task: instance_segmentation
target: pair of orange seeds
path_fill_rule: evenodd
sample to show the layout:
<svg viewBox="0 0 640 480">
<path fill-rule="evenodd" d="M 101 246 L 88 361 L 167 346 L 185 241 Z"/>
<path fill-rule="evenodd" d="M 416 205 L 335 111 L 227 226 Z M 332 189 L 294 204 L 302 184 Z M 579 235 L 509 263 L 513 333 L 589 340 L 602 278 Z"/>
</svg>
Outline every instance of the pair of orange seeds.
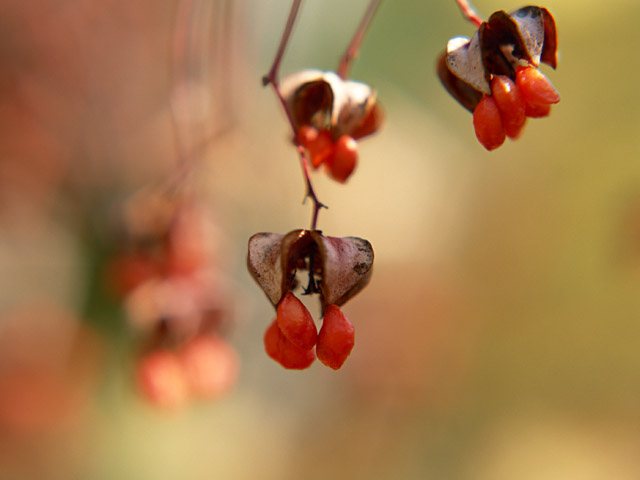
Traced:
<svg viewBox="0 0 640 480">
<path fill-rule="evenodd" d="M 357 144 L 356 140 L 352 137 L 348 135 L 343 135 L 335 142 L 333 142 L 330 130 L 318 130 L 311 126 L 305 125 L 299 128 L 296 137 L 297 142 L 309 152 L 312 166 L 316 169 L 324 164 L 332 178 L 344 184 L 355 168 L 358 157 Z"/>
<path fill-rule="evenodd" d="M 488 150 L 492 150 L 502 145 L 507 137 L 514 139 L 518 137 L 524 126 L 527 117 L 536 118 L 548 116 L 552 104 L 559 102 L 560 96 L 544 74 L 534 67 L 517 67 L 515 82 L 505 75 L 494 75 L 491 81 L 491 87 L 492 95 L 484 95 L 475 108 L 473 114 L 473 122 L 476 135 L 481 144 Z"/>
<path fill-rule="evenodd" d="M 287 369 L 304 369 L 310 366 L 317 357 L 324 364 L 333 369 L 339 369 L 348 357 L 354 345 L 354 327 L 336 305 L 329 305 L 324 313 L 323 324 L 318 333 L 312 317 L 308 310 L 294 294 L 288 292 L 277 305 L 277 317 L 265 332 L 264 343 L 267 354 Z"/>
</svg>

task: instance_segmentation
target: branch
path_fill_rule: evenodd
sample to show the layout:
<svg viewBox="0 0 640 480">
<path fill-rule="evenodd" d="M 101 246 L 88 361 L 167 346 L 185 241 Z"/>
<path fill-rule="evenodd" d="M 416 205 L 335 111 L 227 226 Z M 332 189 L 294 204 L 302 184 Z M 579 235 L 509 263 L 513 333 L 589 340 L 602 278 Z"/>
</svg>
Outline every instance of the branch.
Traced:
<svg viewBox="0 0 640 480">
<path fill-rule="evenodd" d="M 368 28 L 374 17 L 381 0 L 371 0 L 371 1 L 351 41 L 341 59 L 338 67 L 337 74 L 343 79 L 347 78 L 352 62 L 356 59 Z"/>
<path fill-rule="evenodd" d="M 267 74 L 263 76 L 262 81 L 264 87 L 272 83 L 277 82 L 279 67 L 291 34 L 302 0 L 293 0 L 293 1 L 287 22 L 284 29 L 280 44 L 277 51 L 271 68 Z"/>
<path fill-rule="evenodd" d="M 292 130 L 294 143 L 298 152 L 306 186 L 305 200 L 309 197 L 313 202 L 312 210 L 311 230 L 316 230 L 319 211 L 323 208 L 327 208 L 318 198 L 311 182 L 309 164 L 304 148 L 299 143 L 297 137 L 297 129 L 291 112 L 280 90 L 278 80 L 279 67 L 293 28 L 299 9 L 302 0 L 293 0 L 289 16 L 275 57 L 271 68 L 267 74 L 263 76 L 262 80 L 263 86 L 272 85 L 275 93 L 282 106 Z"/>
<path fill-rule="evenodd" d="M 482 18 L 478 15 L 475 9 L 471 6 L 467 0 L 455 0 L 462 12 L 463 16 L 477 27 L 479 27 L 483 22 Z"/>
</svg>

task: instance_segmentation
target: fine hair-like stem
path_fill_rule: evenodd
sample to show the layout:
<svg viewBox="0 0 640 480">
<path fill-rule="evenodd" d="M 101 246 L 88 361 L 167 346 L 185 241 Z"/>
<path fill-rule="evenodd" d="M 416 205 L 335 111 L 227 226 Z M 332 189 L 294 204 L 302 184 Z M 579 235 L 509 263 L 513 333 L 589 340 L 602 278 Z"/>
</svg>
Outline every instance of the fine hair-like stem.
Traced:
<svg viewBox="0 0 640 480">
<path fill-rule="evenodd" d="M 483 22 L 482 18 L 478 14 L 475 9 L 467 0 L 456 0 L 456 4 L 457 3 L 464 17 L 472 23 L 478 28 Z"/>
<path fill-rule="evenodd" d="M 319 212 L 321 208 L 327 208 L 318 198 L 313 187 L 310 175 L 309 163 L 304 149 L 297 139 L 297 130 L 290 110 L 283 96 L 279 87 L 279 69 L 282 58 L 290 37 L 302 0 L 293 0 L 291 8 L 279 46 L 272 65 L 268 73 L 261 79 L 264 86 L 271 85 L 283 108 L 293 133 L 293 140 L 296 146 L 298 152 L 306 186 L 306 190 L 305 199 L 310 198 L 312 202 L 312 211 L 311 230 L 316 230 Z"/>
<path fill-rule="evenodd" d="M 357 56 L 367 31 L 382 0 L 371 0 L 351 41 L 341 58 L 337 71 L 337 74 L 343 79 L 347 78 L 353 61 Z"/>
</svg>

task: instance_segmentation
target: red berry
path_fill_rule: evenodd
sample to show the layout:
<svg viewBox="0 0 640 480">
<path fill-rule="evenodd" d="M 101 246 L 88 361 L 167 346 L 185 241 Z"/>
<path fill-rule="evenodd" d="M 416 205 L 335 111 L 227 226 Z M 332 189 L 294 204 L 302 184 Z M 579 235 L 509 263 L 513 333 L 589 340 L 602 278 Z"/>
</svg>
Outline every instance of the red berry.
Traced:
<svg viewBox="0 0 640 480">
<path fill-rule="evenodd" d="M 318 359 L 324 364 L 333 369 L 339 369 L 343 364 L 349 355 L 354 345 L 354 327 L 336 305 L 330 305 L 325 312 L 322 326 L 318 337 L 317 350 Z"/>
<path fill-rule="evenodd" d="M 352 173 L 356 166 L 358 156 L 357 147 L 357 142 L 350 136 L 342 135 L 334 145 L 333 155 L 331 157 L 328 165 L 330 169 L 330 173 L 333 178 L 339 182 L 344 183 Z"/>
<path fill-rule="evenodd" d="M 142 255 L 133 254 L 129 255 L 122 255 L 111 260 L 107 268 L 107 280 L 111 289 L 119 296 L 124 296 L 146 281 L 158 274 L 159 270 L 158 266 L 152 260 Z"/>
<path fill-rule="evenodd" d="M 168 350 L 157 350 L 147 354 L 140 360 L 137 373 L 138 385 L 142 393 L 150 402 L 159 407 L 169 409 L 174 409 L 183 405 L 187 399 L 188 390 L 182 365 L 175 353 Z"/>
<path fill-rule="evenodd" d="M 283 335 L 293 344 L 305 350 L 308 350 L 315 346 L 317 338 L 317 330 L 315 324 L 311 315 L 302 302 L 289 291 L 279 303 L 277 307 L 277 324 Z"/>
<path fill-rule="evenodd" d="M 312 165 L 315 168 L 319 167 L 332 153 L 332 148 L 333 146 L 331 133 L 327 130 L 323 130 L 319 131 L 313 127 L 309 126 L 303 126 L 298 129 L 296 137 L 296 141 L 308 151 Z"/>
<path fill-rule="evenodd" d="M 525 103 L 529 105 L 552 104 L 559 102 L 560 98 L 558 93 L 545 75 L 540 72 L 536 67 L 518 67 L 516 74 L 516 83 Z"/>
<path fill-rule="evenodd" d="M 474 110 L 473 117 L 473 122 L 476 135 L 480 143 L 488 150 L 492 150 L 502 145 L 505 140 L 505 131 L 499 111 L 495 101 L 492 96 L 484 95 Z"/>
<path fill-rule="evenodd" d="M 268 355 L 272 358 L 278 360 L 280 356 L 280 337 L 282 334 L 279 329 L 277 325 L 277 319 L 272 322 L 272 323 L 265 332 L 264 339 L 265 350 Z"/>
<path fill-rule="evenodd" d="M 500 113 L 506 135 L 511 138 L 516 138 L 520 133 L 526 120 L 524 103 L 515 82 L 508 77 L 503 75 L 497 75 L 492 78 L 491 85 L 492 95 Z"/>
<path fill-rule="evenodd" d="M 318 137 L 318 130 L 312 126 L 304 125 L 298 129 L 296 136 L 296 142 L 308 150 L 314 143 Z"/>
<path fill-rule="evenodd" d="M 315 359 L 315 353 L 313 348 L 306 350 L 299 347 L 290 342 L 283 334 L 278 326 L 277 320 L 274 320 L 265 333 L 264 338 L 264 342 L 266 353 L 285 368 L 290 369 L 304 369 L 309 367 Z"/>
<path fill-rule="evenodd" d="M 551 104 L 525 104 L 525 113 L 527 117 L 534 118 L 540 118 L 548 116 L 550 113 L 551 108 Z"/>
<path fill-rule="evenodd" d="M 179 357 L 183 365 L 186 379 L 192 393 L 202 398 L 214 398 L 228 391 L 234 385 L 237 375 L 237 357 L 235 351 L 223 340 L 216 336 L 201 334 L 187 341 L 179 352 Z"/>
<path fill-rule="evenodd" d="M 182 208 L 174 219 L 169 232 L 169 240 L 166 255 L 167 271 L 169 275 L 190 275 L 205 265 L 209 257 L 209 240 L 205 217 L 203 212 L 192 206 Z"/>
</svg>

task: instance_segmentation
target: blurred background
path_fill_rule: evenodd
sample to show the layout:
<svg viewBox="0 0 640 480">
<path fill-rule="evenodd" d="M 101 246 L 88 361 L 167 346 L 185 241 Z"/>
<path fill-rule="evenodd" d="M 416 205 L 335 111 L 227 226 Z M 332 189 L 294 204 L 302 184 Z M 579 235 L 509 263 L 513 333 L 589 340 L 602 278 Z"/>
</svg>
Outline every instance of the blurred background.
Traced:
<svg viewBox="0 0 640 480">
<path fill-rule="evenodd" d="M 548 118 L 530 120 L 521 138 L 489 154 L 476 142 L 470 115 L 445 92 L 434 73 L 435 60 L 451 36 L 474 34 L 453 1 L 383 0 L 351 75 L 376 87 L 387 117 L 381 132 L 361 142 L 358 169 L 345 186 L 318 172 L 313 177 L 319 198 L 330 208 L 320 212 L 319 227 L 330 236 L 360 236 L 372 242 L 377 257 L 372 283 L 343 309 L 356 327 L 356 346 L 344 367 L 335 373 L 317 362 L 305 371 L 286 371 L 265 355 L 261 336 L 275 313 L 245 268 L 247 239 L 255 232 L 285 232 L 309 226 L 311 213 L 285 117 L 272 91 L 261 87 L 260 78 L 270 68 L 289 10 L 290 0 L 173 0 L 126 2 L 115 0 L 1 0 L 0 11 L 0 479 L 327 479 L 635 479 L 640 477 L 640 265 L 640 100 L 634 56 L 640 40 L 635 23 L 640 7 L 635 1 L 586 2 L 553 0 L 545 5 L 557 19 L 560 58 L 557 71 L 542 67 L 563 98 Z M 282 65 L 283 75 L 307 67 L 335 69 L 368 1 L 306 0 Z M 514 10 L 523 4 L 478 0 L 474 4 L 485 19 L 495 10 Z M 194 365 L 187 382 L 176 365 Z M 210 350 L 185 346 L 196 337 Z"/>
</svg>

